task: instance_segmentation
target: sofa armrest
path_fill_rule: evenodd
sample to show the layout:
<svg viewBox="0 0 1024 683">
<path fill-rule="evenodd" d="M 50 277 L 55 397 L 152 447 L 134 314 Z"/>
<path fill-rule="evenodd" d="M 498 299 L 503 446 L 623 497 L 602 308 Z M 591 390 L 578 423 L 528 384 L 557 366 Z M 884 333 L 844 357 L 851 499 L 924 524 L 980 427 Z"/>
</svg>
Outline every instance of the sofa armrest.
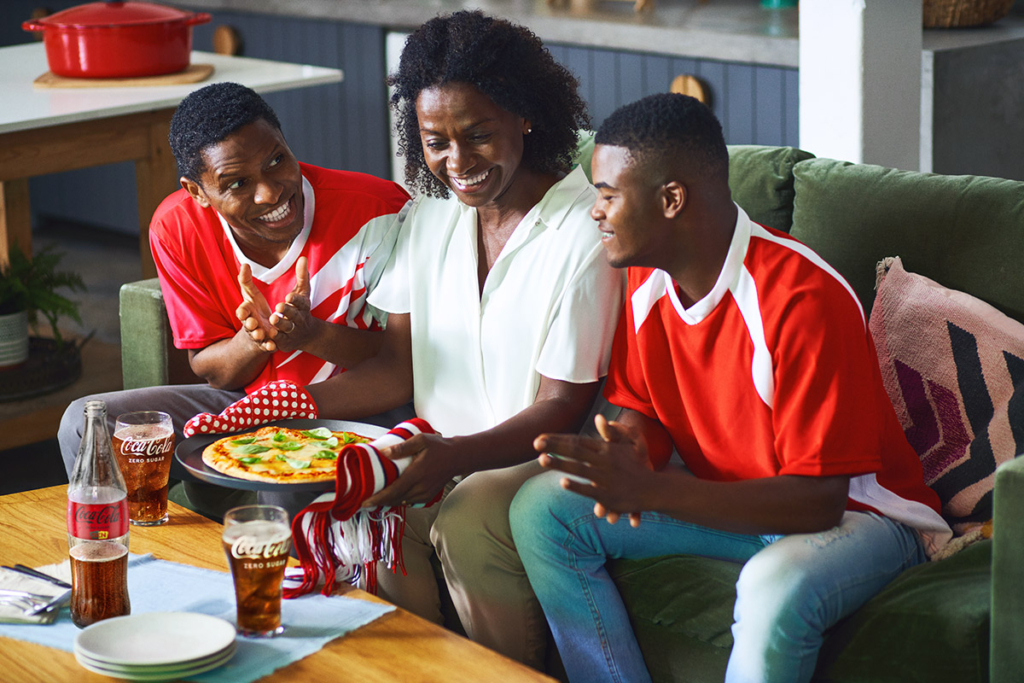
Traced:
<svg viewBox="0 0 1024 683">
<path fill-rule="evenodd" d="M 996 472 L 994 495 L 994 507 L 991 598 L 991 644 L 990 679 L 992 683 L 1010 683 L 1019 680 L 1024 668 L 1024 649 L 1020 644 L 1021 633 L 1024 633 L 1024 536 L 1020 528 L 1020 520 L 1024 519 L 1024 457 L 1018 457 L 999 466 Z"/>
<path fill-rule="evenodd" d="M 188 365 L 187 353 L 174 348 L 167 314 L 158 280 L 154 278 L 125 284 L 121 287 L 119 304 L 121 339 L 123 385 L 125 389 L 131 389 L 152 386 L 201 382 Z"/>
</svg>

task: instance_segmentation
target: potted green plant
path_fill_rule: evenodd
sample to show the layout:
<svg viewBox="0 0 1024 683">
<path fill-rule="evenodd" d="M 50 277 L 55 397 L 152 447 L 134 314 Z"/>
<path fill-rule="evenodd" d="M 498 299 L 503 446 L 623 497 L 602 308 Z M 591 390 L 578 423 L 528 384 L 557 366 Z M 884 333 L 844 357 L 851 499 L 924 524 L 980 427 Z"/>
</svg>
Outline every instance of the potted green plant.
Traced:
<svg viewBox="0 0 1024 683">
<path fill-rule="evenodd" d="M 44 248 L 30 260 L 16 243 L 9 250 L 8 263 L 0 267 L 0 367 L 22 363 L 28 356 L 28 323 L 35 325 L 40 313 L 49 321 L 58 351 L 63 347 L 63 340 L 57 325 L 59 316 L 67 316 L 80 323 L 79 304 L 60 294 L 57 290 L 85 291 L 85 287 L 80 274 L 58 271 L 58 266 L 64 255 L 55 251 L 53 245 Z"/>
</svg>

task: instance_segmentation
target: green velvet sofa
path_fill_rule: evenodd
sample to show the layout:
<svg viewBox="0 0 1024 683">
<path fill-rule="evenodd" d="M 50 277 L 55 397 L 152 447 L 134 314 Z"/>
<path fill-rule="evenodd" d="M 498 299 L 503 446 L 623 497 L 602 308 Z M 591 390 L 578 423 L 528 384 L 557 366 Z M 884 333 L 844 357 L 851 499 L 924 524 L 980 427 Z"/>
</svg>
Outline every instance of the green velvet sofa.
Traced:
<svg viewBox="0 0 1024 683">
<path fill-rule="evenodd" d="M 758 222 L 789 232 L 813 248 L 848 280 L 869 312 L 872 306 L 876 261 L 899 255 L 907 269 L 983 299 L 1018 321 L 1024 321 L 1024 183 L 977 177 L 944 177 L 820 159 L 793 148 L 732 146 L 730 180 L 735 200 Z M 1002 466 L 995 475 L 994 538 L 978 542 L 947 559 L 910 569 L 870 602 L 828 632 L 814 681 L 874 683 L 1024 681 L 1024 571 L 1024 459 L 1018 458 Z M 614 561 L 609 565 L 630 610 L 632 621 L 654 681 L 722 681 L 732 642 L 730 628 L 739 564 L 687 556 L 672 556 L 643 561 Z M 123 286 L 121 306 L 125 387 L 192 381 L 180 353 L 169 352 L 169 334 L 156 279 Z M 589 169 L 588 147 L 583 144 L 581 162 Z"/>
</svg>

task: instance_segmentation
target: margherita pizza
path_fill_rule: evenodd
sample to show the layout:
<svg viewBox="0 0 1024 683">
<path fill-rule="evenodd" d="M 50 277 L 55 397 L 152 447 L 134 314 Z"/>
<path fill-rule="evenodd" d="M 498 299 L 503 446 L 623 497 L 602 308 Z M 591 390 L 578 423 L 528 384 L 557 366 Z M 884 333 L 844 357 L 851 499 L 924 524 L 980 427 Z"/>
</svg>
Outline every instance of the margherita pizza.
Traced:
<svg viewBox="0 0 1024 683">
<path fill-rule="evenodd" d="M 351 432 L 332 431 L 324 427 L 308 430 L 293 429 L 277 426 L 265 426 L 254 432 L 226 437 L 212 443 L 204 449 L 202 457 L 204 463 L 218 472 L 243 479 L 277 483 L 301 483 L 334 480 L 338 454 L 346 444 L 371 442 L 371 439 Z"/>
</svg>

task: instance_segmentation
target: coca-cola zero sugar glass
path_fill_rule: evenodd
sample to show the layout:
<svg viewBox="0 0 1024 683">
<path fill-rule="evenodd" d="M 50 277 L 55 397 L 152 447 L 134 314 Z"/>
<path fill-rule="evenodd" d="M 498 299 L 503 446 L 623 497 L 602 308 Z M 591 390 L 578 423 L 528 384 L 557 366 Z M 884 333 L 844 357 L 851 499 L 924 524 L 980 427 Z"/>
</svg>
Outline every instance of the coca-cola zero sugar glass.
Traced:
<svg viewBox="0 0 1024 683">
<path fill-rule="evenodd" d="M 292 537 L 287 512 L 282 508 L 270 505 L 249 505 L 230 509 L 225 513 L 222 543 L 232 574 L 236 594 L 237 628 L 240 635 L 252 637 L 272 637 L 284 631 L 281 621 L 282 584 L 290 550 Z"/>
<path fill-rule="evenodd" d="M 162 525 L 168 521 L 167 500 L 170 467 L 173 454 L 175 437 L 170 416 L 166 413 L 157 411 L 140 411 L 123 414 L 117 417 L 111 446 L 126 484 L 130 524 L 141 526 Z"/>
</svg>

